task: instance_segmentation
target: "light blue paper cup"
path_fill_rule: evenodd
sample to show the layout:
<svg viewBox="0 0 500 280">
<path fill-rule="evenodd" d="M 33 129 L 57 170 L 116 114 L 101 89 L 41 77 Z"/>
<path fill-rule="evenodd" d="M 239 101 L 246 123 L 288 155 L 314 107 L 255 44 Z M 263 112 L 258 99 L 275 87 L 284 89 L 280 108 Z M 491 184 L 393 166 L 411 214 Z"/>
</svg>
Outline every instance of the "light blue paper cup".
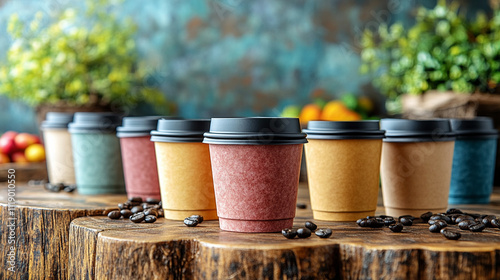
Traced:
<svg viewBox="0 0 500 280">
<path fill-rule="evenodd" d="M 125 193 L 125 187 L 120 146 L 119 138 L 116 135 L 116 127 L 121 124 L 121 120 L 120 116 L 112 113 L 75 113 L 74 120 L 69 126 L 72 139 L 73 152 L 77 189 L 80 194 L 87 194 L 89 195 L 102 194 Z"/>
</svg>

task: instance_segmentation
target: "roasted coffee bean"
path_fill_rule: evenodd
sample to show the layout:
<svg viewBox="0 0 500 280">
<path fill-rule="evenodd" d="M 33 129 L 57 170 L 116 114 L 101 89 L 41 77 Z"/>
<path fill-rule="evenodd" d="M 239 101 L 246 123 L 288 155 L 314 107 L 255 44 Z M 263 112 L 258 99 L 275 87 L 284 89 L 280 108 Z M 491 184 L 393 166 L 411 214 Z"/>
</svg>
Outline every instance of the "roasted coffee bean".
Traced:
<svg viewBox="0 0 500 280">
<path fill-rule="evenodd" d="M 133 197 L 129 199 L 128 198 L 128 202 L 138 203 L 142 203 L 143 201 L 144 200 L 140 197 Z"/>
<path fill-rule="evenodd" d="M 152 215 L 146 215 L 145 220 L 146 223 L 152 223 L 156 222 L 157 218 L 156 216 Z"/>
<path fill-rule="evenodd" d="M 474 218 L 470 216 L 466 215 L 462 215 L 460 216 L 455 219 L 455 223 L 459 224 L 459 223 L 463 221 L 468 220 L 474 221 Z"/>
<path fill-rule="evenodd" d="M 383 219 L 389 218 L 394 219 L 394 217 L 393 216 L 383 215 L 381 215 L 377 216 Z"/>
<path fill-rule="evenodd" d="M 315 233 L 318 237 L 323 238 L 329 238 L 332 234 L 332 230 L 328 228 L 323 229 L 322 227 L 322 229 L 318 229 Z"/>
<path fill-rule="evenodd" d="M 407 217 L 403 217 L 400 219 L 400 223 L 404 225 L 405 226 L 412 226 L 413 224 L 413 220 L 411 218 Z"/>
<path fill-rule="evenodd" d="M 121 215 L 120 211 L 116 210 L 109 212 L 107 216 L 112 219 L 118 219 L 122 216 Z"/>
<path fill-rule="evenodd" d="M 495 219 L 497 217 L 493 215 L 489 215 L 485 217 L 484 217 L 481 222 L 487 227 L 492 227 L 491 222 L 491 220 Z"/>
<path fill-rule="evenodd" d="M 144 210 L 144 212 L 146 216 L 151 215 L 155 216 L 156 218 L 158 215 L 158 211 L 156 209 L 152 208 L 147 208 L 149 209 Z"/>
<path fill-rule="evenodd" d="M 463 230 L 469 230 L 470 226 L 474 225 L 477 223 L 473 220 L 465 220 L 458 223 L 458 227 Z"/>
<path fill-rule="evenodd" d="M 129 218 L 132 222 L 136 223 L 140 223 L 140 222 L 144 221 L 145 217 L 145 214 L 143 212 L 139 212 L 134 214 Z"/>
<path fill-rule="evenodd" d="M 132 206 L 131 212 L 134 214 L 140 212 L 142 212 L 144 210 L 142 206 L 134 206 L 133 208 Z"/>
<path fill-rule="evenodd" d="M 379 217 L 376 216 L 368 216 L 365 218 L 369 220 L 370 219 L 375 219 Z"/>
<path fill-rule="evenodd" d="M 446 238 L 450 240 L 458 240 L 461 236 L 461 234 L 459 232 L 448 229 L 444 228 L 446 229 L 441 229 L 441 234 Z"/>
<path fill-rule="evenodd" d="M 158 217 L 164 217 L 164 210 L 161 208 L 160 208 L 156 211 L 158 211 Z"/>
<path fill-rule="evenodd" d="M 356 222 L 357 225 L 361 225 L 359 224 L 365 219 L 358 219 Z"/>
<path fill-rule="evenodd" d="M 126 209 L 121 210 L 120 212 L 123 217 L 124 218 L 128 218 L 133 214 L 130 210 Z"/>
<path fill-rule="evenodd" d="M 420 217 L 424 222 L 428 222 L 431 216 L 432 218 L 433 214 L 432 212 L 425 212 L 427 213 L 423 213 Z"/>
<path fill-rule="evenodd" d="M 474 219 L 479 218 L 481 218 L 482 215 L 477 213 L 464 213 L 464 215 L 470 216 Z"/>
<path fill-rule="evenodd" d="M 197 219 L 192 219 L 189 217 L 184 219 L 184 224 L 189 227 L 194 227 L 198 225 L 199 224 Z"/>
<path fill-rule="evenodd" d="M 308 221 L 306 222 L 305 223 L 305 227 L 312 231 L 315 231 L 317 229 L 317 225 L 312 222 Z"/>
<path fill-rule="evenodd" d="M 360 227 L 368 227 L 368 220 L 364 219 L 360 219 L 360 220 L 358 224 Z"/>
<path fill-rule="evenodd" d="M 482 223 L 480 223 L 473 225 L 469 226 L 469 229 L 473 232 L 482 232 L 486 227 L 486 225 Z"/>
<path fill-rule="evenodd" d="M 396 223 L 396 222 L 392 217 L 390 218 L 385 218 L 383 221 L 385 226 L 389 226 Z"/>
<path fill-rule="evenodd" d="M 491 222 L 492 227 L 496 228 L 500 228 L 500 219 L 498 218 L 494 218 L 496 219 L 492 219 Z"/>
<path fill-rule="evenodd" d="M 300 238 L 307 238 L 311 236 L 311 230 L 307 228 L 301 228 L 297 229 L 297 236 Z"/>
<path fill-rule="evenodd" d="M 399 215 L 398 220 L 401 220 L 403 218 L 411 219 L 412 221 L 416 218 L 414 216 L 410 215 L 403 215 L 401 216 L 400 217 Z"/>
<path fill-rule="evenodd" d="M 430 225 L 432 225 L 436 223 L 444 224 L 446 227 L 447 223 L 443 220 L 429 220 L 428 223 Z"/>
<path fill-rule="evenodd" d="M 152 204 L 158 204 L 160 203 L 160 199 L 152 198 L 147 198 L 146 201 L 147 203 Z"/>
<path fill-rule="evenodd" d="M 120 210 L 126 209 L 129 209 L 130 208 L 130 204 L 126 203 L 120 203 L 119 202 L 118 207 Z"/>
<path fill-rule="evenodd" d="M 297 203 L 296 206 L 297 208 L 302 209 L 306 209 L 307 207 L 307 205 L 303 203 Z"/>
<path fill-rule="evenodd" d="M 463 214 L 463 212 L 461 210 L 453 208 L 449 209 L 446 211 L 446 214 Z"/>
<path fill-rule="evenodd" d="M 442 228 L 440 227 L 438 223 L 437 223 L 430 225 L 429 230 L 429 231 L 435 233 L 439 232 Z"/>
<path fill-rule="evenodd" d="M 434 215 L 430 217 L 430 220 L 442 220 L 446 222 L 448 224 L 452 223 L 451 222 L 451 219 L 448 217 L 444 215 L 441 215 L 437 214 L 439 215 Z"/>
<path fill-rule="evenodd" d="M 382 221 L 380 222 L 379 220 L 375 219 L 367 219 L 367 223 L 368 227 L 375 228 L 379 228 L 384 226 L 384 222 Z"/>
<path fill-rule="evenodd" d="M 403 229 L 403 224 L 399 223 L 398 224 L 390 225 L 389 224 L 389 229 L 393 232 L 401 232 Z"/>
<path fill-rule="evenodd" d="M 72 191 L 76 190 L 77 186 L 75 185 L 69 185 L 65 186 L 63 190 L 64 190 L 64 191 L 69 193 L 70 192 L 74 192 Z"/>
<path fill-rule="evenodd" d="M 462 215 L 463 214 L 448 214 L 450 215 L 446 215 L 451 219 L 451 223 L 449 223 L 453 225 L 458 223 L 456 223 L 456 219 Z"/>
<path fill-rule="evenodd" d="M 282 230 L 282 234 L 284 237 L 288 239 L 292 239 L 296 237 L 297 235 L 297 230 L 288 228 Z"/>
<path fill-rule="evenodd" d="M 152 204 L 147 203 L 143 203 L 139 206 L 142 206 L 144 210 L 145 209 L 153 208 L 154 205 Z"/>
<path fill-rule="evenodd" d="M 199 215 L 191 215 L 191 216 L 187 218 L 191 219 L 195 219 L 200 225 L 204 220 L 203 216 Z"/>
</svg>

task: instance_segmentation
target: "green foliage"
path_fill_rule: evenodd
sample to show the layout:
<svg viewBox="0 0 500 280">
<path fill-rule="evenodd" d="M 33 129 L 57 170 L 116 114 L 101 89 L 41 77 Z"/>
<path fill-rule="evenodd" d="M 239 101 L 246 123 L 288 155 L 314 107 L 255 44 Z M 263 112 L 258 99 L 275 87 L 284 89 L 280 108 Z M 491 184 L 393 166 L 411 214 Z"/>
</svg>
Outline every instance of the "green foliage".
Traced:
<svg viewBox="0 0 500 280">
<path fill-rule="evenodd" d="M 430 90 L 449 90 L 461 93 L 488 92 L 499 93 L 500 73 L 500 12 L 495 6 L 495 12 L 493 17 L 489 19 L 483 14 L 478 14 L 474 21 L 469 21 L 462 15 L 458 13 L 458 4 L 447 5 L 445 0 L 440 0 L 433 9 L 419 8 L 414 26 L 406 31 L 401 23 L 396 23 L 390 26 L 381 25 L 376 33 L 365 30 L 362 39 L 363 49 L 361 55 L 363 63 L 360 69 L 362 73 L 374 73 L 373 84 L 392 100 L 405 93 L 420 94 Z"/>
<path fill-rule="evenodd" d="M 74 9 L 65 9 L 53 23 L 43 28 L 39 27 L 43 16 L 38 12 L 28 28 L 14 13 L 9 21 L 8 30 L 14 41 L 7 54 L 7 63 L 0 67 L 0 94 L 19 99 L 31 105 L 63 102 L 70 105 L 96 104 L 128 107 L 144 101 L 160 106 L 167 102 L 157 89 L 149 87 L 145 84 L 145 69 L 139 66 L 136 47 L 133 37 L 136 31 L 136 25 L 130 20 L 120 20 L 107 9 L 106 1 L 96 1 L 88 0 L 87 5 L 87 13 L 79 17 Z"/>
</svg>

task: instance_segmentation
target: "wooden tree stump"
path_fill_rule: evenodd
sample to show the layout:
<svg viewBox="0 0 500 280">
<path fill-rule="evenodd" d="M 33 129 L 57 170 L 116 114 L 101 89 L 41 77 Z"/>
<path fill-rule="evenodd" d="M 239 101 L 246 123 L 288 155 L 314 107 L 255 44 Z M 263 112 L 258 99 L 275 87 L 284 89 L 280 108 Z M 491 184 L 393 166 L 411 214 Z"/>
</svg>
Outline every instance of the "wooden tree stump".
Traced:
<svg viewBox="0 0 500 280">
<path fill-rule="evenodd" d="M 70 235 L 70 257 L 69 274 L 71 279 L 265 279 L 333 279 L 337 278 L 362 279 L 500 279 L 500 229 L 489 228 L 480 234 L 461 230 L 462 238 L 457 241 L 447 240 L 439 233 L 430 233 L 427 224 L 421 223 L 405 228 L 403 233 L 393 233 L 386 227 L 380 229 L 360 228 L 355 223 L 329 222 L 316 221 L 319 227 L 332 228 L 334 233 L 330 239 L 323 239 L 313 236 L 307 239 L 286 240 L 280 233 L 250 234 L 220 231 L 217 221 L 206 221 L 194 228 L 185 227 L 181 221 L 170 221 L 162 218 L 153 224 L 134 224 L 127 220 L 111 220 L 105 217 L 76 218 L 71 224 Z M 500 195 L 496 194 L 491 205 L 462 207 L 460 208 L 476 212 L 500 215 Z M 312 220 L 311 209 L 298 210 L 294 227 L 303 227 L 305 221 Z M 308 202 L 307 189 L 301 188 L 299 192 L 299 202 Z M 377 212 L 381 214 L 383 209 L 379 208 Z"/>
<path fill-rule="evenodd" d="M 78 217 L 102 215 L 104 210 L 116 207 L 117 203 L 126 201 L 126 195 L 88 196 L 64 192 L 56 193 L 45 191 L 42 186 L 24 186 L 18 185 L 15 190 L 15 204 L 9 210 L 7 184 L 3 183 L 0 186 L 0 218 L 2 222 L 0 226 L 2 250 L 0 257 L 0 262 L 3 266 L 0 272 L 0 279 L 67 279 L 68 268 L 69 238 L 69 226 L 71 221 Z M 12 233 L 15 237 L 14 252 L 15 265 L 13 267 L 14 272 L 7 270 L 10 266 L 8 253 L 10 245 L 8 236 Z M 10 222 L 14 222 L 13 231 L 9 227 Z M 13 217 L 16 220 L 8 220 Z"/>
</svg>

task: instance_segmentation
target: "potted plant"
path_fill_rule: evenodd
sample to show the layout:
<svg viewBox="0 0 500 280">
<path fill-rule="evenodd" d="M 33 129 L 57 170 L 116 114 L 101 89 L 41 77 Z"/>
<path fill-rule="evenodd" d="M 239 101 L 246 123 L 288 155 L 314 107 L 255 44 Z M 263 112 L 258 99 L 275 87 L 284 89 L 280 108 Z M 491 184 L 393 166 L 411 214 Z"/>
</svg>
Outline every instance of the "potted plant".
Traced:
<svg viewBox="0 0 500 280">
<path fill-rule="evenodd" d="M 84 16 L 78 16 L 76 10 L 69 8 L 62 11 L 55 21 L 41 28 L 42 13 L 37 13 L 34 20 L 27 27 L 15 14 L 11 16 L 8 26 L 8 31 L 14 40 L 7 54 L 6 64 L 0 66 L 0 93 L 10 98 L 21 100 L 36 107 L 39 120 L 44 118 L 46 111 L 124 111 L 142 101 L 157 105 L 166 114 L 170 108 L 159 89 L 148 86 L 146 82 L 146 68 L 139 64 L 134 37 L 136 26 L 131 20 L 119 20 L 115 14 L 111 13 L 104 1 L 86 1 L 87 10 Z"/>
<path fill-rule="evenodd" d="M 387 108 L 390 113 L 402 113 L 407 117 L 417 118 L 440 117 L 472 117 L 476 115 L 478 106 L 491 105 L 498 107 L 500 103 L 500 26 L 500 12 L 497 1 L 491 1 L 494 15 L 490 18 L 483 14 L 479 14 L 471 21 L 458 12 L 458 4 L 454 3 L 448 5 L 445 0 L 440 0 L 433 9 L 419 8 L 417 12 L 416 23 L 406 30 L 400 22 L 390 25 L 381 25 L 377 32 L 365 30 L 362 39 L 362 61 L 361 72 L 374 74 L 373 83 L 388 98 Z"/>
</svg>

